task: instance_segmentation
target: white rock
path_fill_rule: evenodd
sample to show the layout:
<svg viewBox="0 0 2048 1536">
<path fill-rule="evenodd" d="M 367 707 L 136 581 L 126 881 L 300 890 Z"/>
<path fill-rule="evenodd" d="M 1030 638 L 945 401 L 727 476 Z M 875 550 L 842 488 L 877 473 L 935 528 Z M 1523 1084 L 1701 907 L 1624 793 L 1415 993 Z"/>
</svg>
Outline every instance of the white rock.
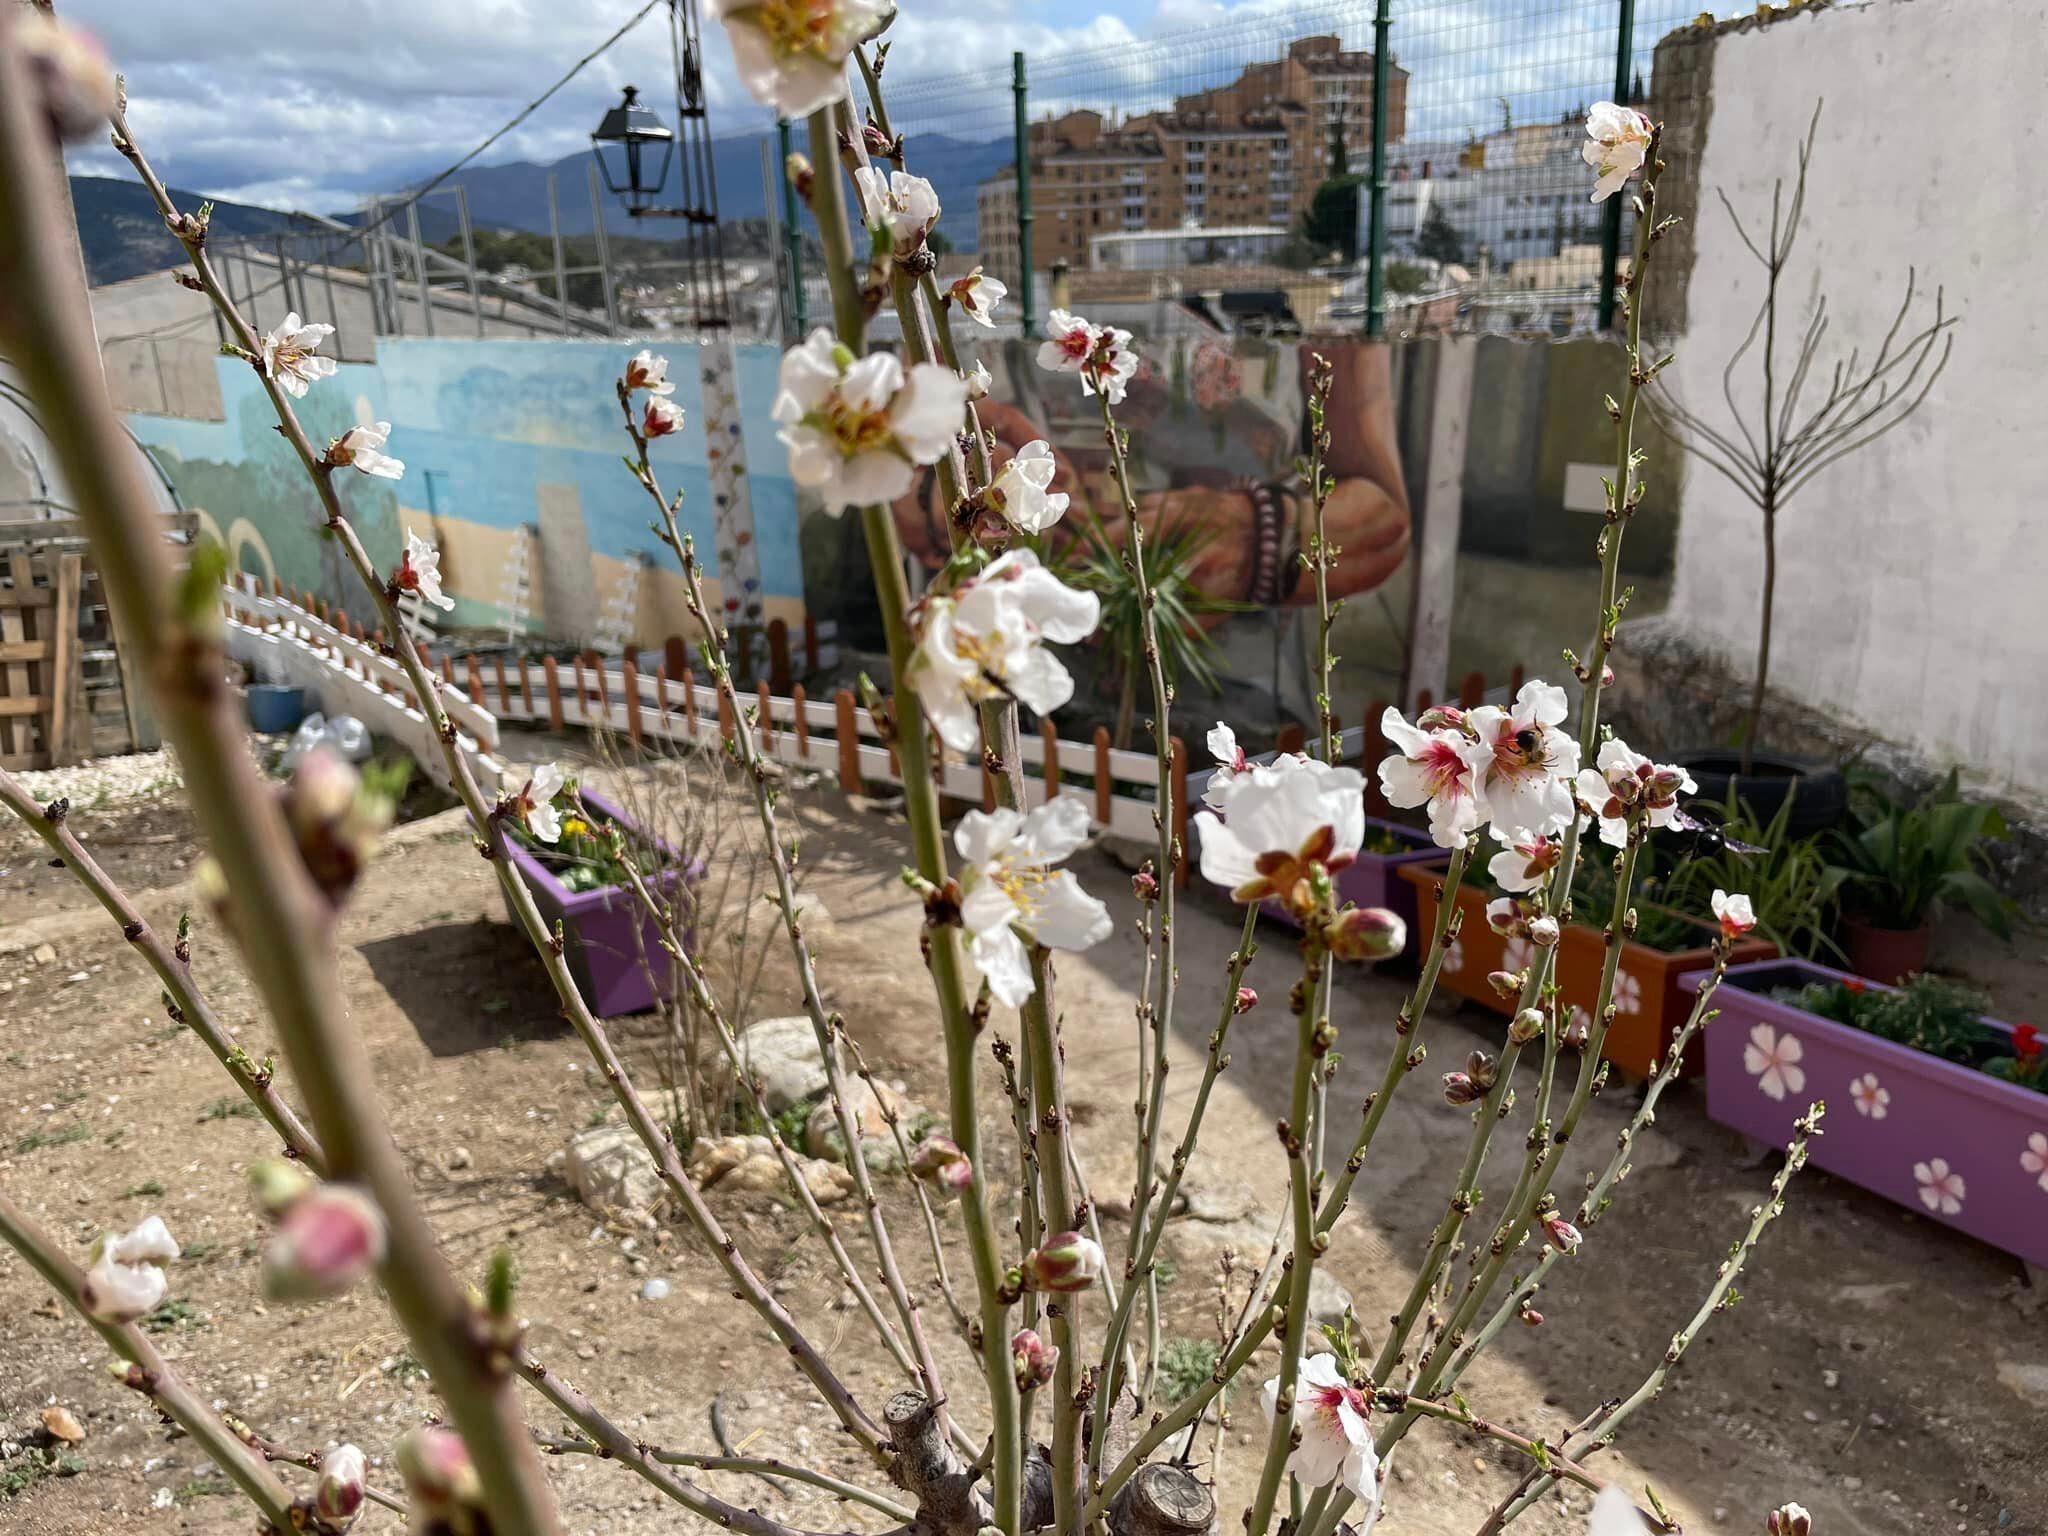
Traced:
<svg viewBox="0 0 2048 1536">
<path fill-rule="evenodd" d="M 778 1114 L 825 1092 L 830 1082 L 812 1023 L 806 1015 L 764 1019 L 749 1026 L 739 1037 L 739 1044 L 750 1075 L 758 1081 L 769 1113 Z"/>
<path fill-rule="evenodd" d="M 659 1278 L 650 1278 L 642 1286 L 639 1294 L 643 1301 L 655 1302 L 667 1299 L 672 1294 L 672 1287 L 669 1281 Z"/>
<path fill-rule="evenodd" d="M 564 1161 L 563 1175 L 585 1205 L 597 1211 L 612 1209 L 633 1217 L 649 1215 L 663 1198 L 664 1190 L 658 1166 L 633 1131 L 624 1127 L 602 1127 L 581 1133 L 570 1140 Z"/>
<path fill-rule="evenodd" d="M 924 1108 L 888 1086 L 873 1088 L 857 1077 L 849 1083 L 850 1108 L 860 1132 L 864 1157 L 870 1169 L 882 1173 L 900 1168 L 901 1158 L 884 1111 L 894 1110 L 907 1137 L 913 1140 L 929 1125 L 930 1115 Z M 813 1155 L 844 1163 L 846 1154 L 835 1109 L 829 1098 L 813 1109 L 805 1128 L 805 1149 Z"/>
</svg>

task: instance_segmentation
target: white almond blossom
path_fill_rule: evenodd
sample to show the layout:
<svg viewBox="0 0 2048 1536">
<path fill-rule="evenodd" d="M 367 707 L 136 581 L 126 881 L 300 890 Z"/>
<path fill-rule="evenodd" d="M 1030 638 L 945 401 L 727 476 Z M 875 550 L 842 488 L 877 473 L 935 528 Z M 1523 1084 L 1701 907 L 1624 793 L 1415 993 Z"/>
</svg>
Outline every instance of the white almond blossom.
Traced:
<svg viewBox="0 0 2048 1536">
<path fill-rule="evenodd" d="M 1082 847 L 1089 833 L 1089 813 L 1081 797 L 1067 796 L 1051 799 L 1025 816 L 1007 807 L 991 813 L 968 811 L 956 829 L 955 846 L 963 861 L 961 919 L 969 937 L 967 956 L 998 999 L 1010 1007 L 1020 1007 L 1035 991 L 1026 941 L 1052 948 L 1083 951 L 1109 936 L 1113 924 L 1105 905 L 1085 892 L 1071 872 L 1052 868 Z"/>
<path fill-rule="evenodd" d="M 971 320 L 987 328 L 994 328 L 994 311 L 1008 291 L 1006 284 L 985 274 L 982 267 L 976 266 L 968 274 L 953 281 L 948 290 L 950 297 Z"/>
<path fill-rule="evenodd" d="M 118 1325 L 134 1321 L 158 1307 L 168 1290 L 168 1280 L 160 1264 L 178 1258 L 181 1251 L 160 1216 L 151 1215 L 124 1236 L 102 1235 L 94 1245 L 80 1296 L 87 1313 L 99 1321 Z"/>
<path fill-rule="evenodd" d="M 404 461 L 381 452 L 388 441 L 392 425 L 384 420 L 370 425 L 357 425 L 331 443 L 325 461 L 334 467 L 351 467 L 364 474 L 396 480 L 403 476 Z"/>
<path fill-rule="evenodd" d="M 1648 1528 L 1629 1496 L 1619 1484 L 1607 1484 L 1595 1499 L 1587 1536 L 1648 1536 Z"/>
<path fill-rule="evenodd" d="M 1561 859 L 1562 845 L 1552 837 L 1534 837 L 1519 831 L 1489 862 L 1488 871 L 1494 882 L 1502 891 L 1521 893 L 1536 890 L 1547 882 Z"/>
<path fill-rule="evenodd" d="M 324 338 L 335 332 L 332 324 L 302 322 L 295 310 L 262 338 L 261 357 L 265 372 L 288 394 L 296 398 L 304 397 L 312 383 L 338 373 L 338 364 L 332 359 L 317 355 L 317 349 Z"/>
<path fill-rule="evenodd" d="M 1213 811 L 1221 812 L 1230 787 L 1239 775 L 1246 772 L 1250 765 L 1247 756 L 1237 741 L 1233 728 L 1220 720 L 1207 734 L 1206 744 L 1216 764 L 1204 788 L 1203 804 Z"/>
<path fill-rule="evenodd" d="M 1088 321 L 1063 309 L 1053 308 L 1046 319 L 1046 337 L 1036 354 L 1039 367 L 1056 372 L 1079 372 L 1094 351 L 1099 333 Z"/>
<path fill-rule="evenodd" d="M 979 703 L 1012 697 L 1043 716 L 1067 703 L 1075 688 L 1071 675 L 1045 643 L 1076 643 L 1095 631 L 1099 618 L 1099 598 L 1061 583 L 1028 548 L 1007 552 L 952 592 L 925 599 L 916 650 L 906 670 L 925 712 L 948 745 L 965 753 L 980 747 Z"/>
<path fill-rule="evenodd" d="M 788 447 L 791 476 L 799 486 L 818 492 L 828 513 L 896 500 L 911 488 L 915 467 L 935 462 L 947 452 L 962 424 L 969 384 L 950 369 L 934 364 L 914 364 L 907 373 L 895 356 L 883 352 L 857 358 L 826 329 L 818 328 L 803 344 L 784 353 L 772 416 L 782 429 L 777 436 Z"/>
<path fill-rule="evenodd" d="M 885 174 L 873 166 L 861 166 L 853 172 L 867 225 L 888 232 L 898 252 L 908 253 L 922 245 L 941 214 L 940 202 L 929 180 L 897 169 Z"/>
<path fill-rule="evenodd" d="M 1347 1520 L 1361 1535 L 1372 1527 L 1379 1509 L 1378 1465 L 1369 1420 L 1370 1404 L 1364 1392 L 1348 1383 L 1333 1355 L 1315 1354 L 1299 1361 L 1290 1423 L 1301 1438 L 1288 1457 L 1285 1470 L 1308 1487 L 1324 1487 L 1338 1481 L 1363 1503 L 1363 1509 L 1347 1516 Z M 1278 1415 L 1278 1376 L 1268 1379 L 1261 1394 L 1262 1410 L 1269 1426 Z"/>
<path fill-rule="evenodd" d="M 1631 823 L 1641 821 L 1653 828 L 1671 826 L 1678 815 L 1678 794 L 1696 792 L 1696 784 L 1682 767 L 1655 764 L 1616 738 L 1602 742 L 1596 757 L 1597 767 L 1579 771 L 1575 783 L 1577 795 L 1598 821 L 1600 840 L 1618 848 L 1627 845 Z"/>
<path fill-rule="evenodd" d="M 987 398 L 992 390 L 992 377 L 985 363 L 978 358 L 966 373 L 968 401 L 975 401 Z"/>
<path fill-rule="evenodd" d="M 1432 835 L 1439 847 L 1456 848 L 1483 820 L 1467 749 L 1470 738 L 1455 728 L 1424 730 L 1406 721 L 1392 705 L 1383 713 L 1381 728 L 1384 738 L 1397 749 L 1378 766 L 1378 778 L 1387 801 L 1396 807 L 1411 808 L 1427 804 Z"/>
<path fill-rule="evenodd" d="M 1533 680 L 1523 685 L 1511 709 L 1488 705 L 1475 708 L 1464 717 L 1472 736 L 1464 747 L 1481 813 L 1490 820 L 1493 836 L 1505 842 L 1522 835 L 1543 836 L 1569 828 L 1576 814 L 1571 783 L 1579 768 L 1579 744 L 1559 728 L 1569 712 L 1564 689 Z"/>
<path fill-rule="evenodd" d="M 1132 332 L 1114 327 L 1103 327 L 1098 331 L 1094 350 L 1079 370 L 1084 395 L 1100 393 L 1113 405 L 1123 401 L 1128 383 L 1138 368 L 1138 357 L 1132 346 Z"/>
<path fill-rule="evenodd" d="M 885 0 L 710 0 L 710 13 L 725 26 L 740 79 L 754 99 L 786 119 L 798 120 L 847 95 L 846 60 L 855 45 L 880 31 L 894 8 Z"/>
<path fill-rule="evenodd" d="M 425 601 L 445 611 L 452 610 L 455 605 L 454 599 L 444 594 L 440 582 L 438 549 L 408 529 L 405 552 L 398 571 L 393 579 L 393 585 L 400 591 L 415 592 Z"/>
<path fill-rule="evenodd" d="M 1274 896 L 1300 914 L 1312 905 L 1309 883 L 1314 865 L 1333 873 L 1351 864 L 1362 843 L 1364 831 L 1364 778 L 1357 770 L 1292 755 L 1234 774 L 1221 796 L 1221 814 L 1207 808 L 1195 816 L 1201 843 L 1201 869 L 1205 878 L 1229 890 L 1234 901 L 1244 904 Z"/>
<path fill-rule="evenodd" d="M 1723 936 L 1731 941 L 1739 939 L 1754 929 L 1757 921 L 1750 898 L 1742 893 L 1731 894 L 1718 888 L 1712 892 L 1710 900 L 1711 909 L 1720 926 Z"/>
<path fill-rule="evenodd" d="M 994 479 L 986 493 L 987 500 L 1014 529 L 1036 535 L 1060 521 L 1069 506 L 1069 495 L 1049 490 L 1058 467 L 1048 442 L 1036 439 L 1020 448 Z"/>
<path fill-rule="evenodd" d="M 1592 105 L 1585 122 L 1590 142 L 1581 147 L 1584 161 L 1599 175 L 1591 199 L 1597 204 L 1618 191 L 1646 160 L 1652 128 L 1650 120 L 1638 110 L 1605 100 Z"/>
<path fill-rule="evenodd" d="M 641 427 L 641 436 L 651 439 L 669 435 L 681 430 L 685 421 L 685 409 L 664 394 L 650 394 L 645 403 Z"/>
<path fill-rule="evenodd" d="M 561 829 L 560 816 L 553 803 L 566 781 L 562 771 L 555 763 L 537 764 L 530 771 L 525 785 L 510 800 L 511 811 L 522 817 L 530 833 L 543 842 L 552 843 L 558 841 Z"/>
<path fill-rule="evenodd" d="M 653 354 L 650 350 L 643 349 L 630 360 L 625 375 L 625 383 L 628 390 L 644 390 L 650 394 L 665 396 L 673 393 L 674 383 L 667 378 L 668 361 L 666 357 Z"/>
</svg>

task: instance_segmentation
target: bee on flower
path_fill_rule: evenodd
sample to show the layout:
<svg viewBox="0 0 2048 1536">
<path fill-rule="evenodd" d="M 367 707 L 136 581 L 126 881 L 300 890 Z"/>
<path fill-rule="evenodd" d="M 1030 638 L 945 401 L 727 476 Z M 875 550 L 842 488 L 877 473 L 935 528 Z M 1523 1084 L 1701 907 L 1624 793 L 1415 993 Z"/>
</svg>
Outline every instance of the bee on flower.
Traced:
<svg viewBox="0 0 2048 1536">
<path fill-rule="evenodd" d="M 1520 836 L 1542 837 L 1569 828 L 1576 813 L 1571 783 L 1580 766 L 1579 744 L 1560 728 L 1569 713 L 1564 689 L 1533 680 L 1523 685 L 1510 709 L 1485 704 L 1468 712 L 1463 720 L 1471 735 L 1463 750 L 1471 771 L 1474 796 L 1495 837 L 1507 843 Z"/>
</svg>

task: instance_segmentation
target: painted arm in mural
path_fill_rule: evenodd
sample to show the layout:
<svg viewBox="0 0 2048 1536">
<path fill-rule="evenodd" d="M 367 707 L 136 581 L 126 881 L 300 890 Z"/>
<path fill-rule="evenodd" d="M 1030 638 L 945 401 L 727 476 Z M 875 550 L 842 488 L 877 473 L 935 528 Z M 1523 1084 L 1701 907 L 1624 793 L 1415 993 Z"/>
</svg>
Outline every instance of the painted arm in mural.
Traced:
<svg viewBox="0 0 2048 1536">
<path fill-rule="evenodd" d="M 1335 483 L 1325 512 L 1328 535 L 1341 552 L 1329 583 L 1332 597 L 1356 596 L 1376 590 L 1390 578 L 1406 557 L 1410 538 L 1410 516 L 1395 442 L 1384 360 L 1362 346 L 1347 344 L 1332 349 L 1336 370 L 1330 412 L 1332 443 L 1327 460 Z M 1208 479 L 1139 495 L 1139 518 L 1147 529 L 1193 525 L 1211 532 L 1196 560 L 1192 585 L 1210 596 L 1246 601 L 1252 597 L 1259 530 L 1255 497 L 1249 489 Z M 1054 488 L 1075 497 L 1076 508 L 1094 507 L 1113 542 L 1122 543 L 1125 522 L 1104 470 L 1057 448 Z M 896 517 L 906 549 L 934 570 L 945 555 L 944 510 L 935 485 L 926 483 L 896 505 Z M 984 425 L 995 434 L 998 467 L 1018 448 L 1047 434 L 1016 406 L 990 400 L 980 409 Z M 1282 551 L 1299 549 L 1310 513 L 1306 495 L 1285 485 L 1277 497 Z M 1284 603 L 1299 606 L 1313 601 L 1313 588 L 1283 572 Z"/>
</svg>

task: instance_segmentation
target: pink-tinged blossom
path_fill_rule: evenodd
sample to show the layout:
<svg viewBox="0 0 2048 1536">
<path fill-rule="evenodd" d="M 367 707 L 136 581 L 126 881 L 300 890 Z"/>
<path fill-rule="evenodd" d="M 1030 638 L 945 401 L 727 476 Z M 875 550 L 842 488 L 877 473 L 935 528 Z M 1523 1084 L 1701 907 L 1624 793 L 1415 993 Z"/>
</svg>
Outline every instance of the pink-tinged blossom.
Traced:
<svg viewBox="0 0 2048 1536">
<path fill-rule="evenodd" d="M 1098 335 L 1097 329 L 1084 319 L 1065 310 L 1056 308 L 1050 311 L 1046 323 L 1046 338 L 1041 344 L 1037 354 L 1038 366 L 1051 371 L 1079 373 L 1093 352 Z"/>
<path fill-rule="evenodd" d="M 1483 820 L 1468 752 L 1469 740 L 1457 723 L 1426 729 L 1409 723 L 1390 705 L 1381 720 L 1382 735 L 1396 750 L 1378 765 L 1378 778 L 1388 803 L 1404 809 L 1428 805 L 1431 833 L 1439 847 L 1457 847 Z"/>
<path fill-rule="evenodd" d="M 415 1515 L 439 1516 L 457 1509 L 474 1509 L 482 1503 L 482 1483 L 460 1434 L 444 1426 L 431 1424 L 408 1432 L 398 1443 L 394 1457 Z"/>
<path fill-rule="evenodd" d="M 1047 320 L 1047 339 L 1041 343 L 1037 356 L 1039 367 L 1058 372 L 1073 372 L 1080 376 L 1084 395 L 1102 394 L 1112 405 L 1122 402 L 1127 384 L 1140 367 L 1130 332 L 1114 327 L 1098 327 L 1067 311 L 1054 308 Z"/>
<path fill-rule="evenodd" d="M 368 475 L 396 480 L 402 477 L 405 466 L 402 461 L 383 452 L 391 430 L 390 422 L 378 421 L 373 424 L 356 426 L 331 442 L 324 461 L 333 467 L 349 467 Z"/>
<path fill-rule="evenodd" d="M 846 60 L 856 44 L 880 32 L 894 9 L 882 0 L 710 0 L 709 13 L 725 26 L 740 80 L 755 100 L 788 120 L 798 120 L 847 95 Z"/>
<path fill-rule="evenodd" d="M 512 813 L 520 816 L 530 833 L 543 842 L 555 843 L 560 837 L 560 816 L 553 803 L 567 780 L 557 764 L 536 764 L 530 771 L 524 786 L 511 797 L 509 804 Z"/>
<path fill-rule="evenodd" d="M 1598 174 L 1591 201 L 1600 203 L 1617 191 L 1643 166 L 1647 156 L 1653 126 L 1649 118 L 1637 110 L 1608 101 L 1596 102 L 1587 113 L 1586 126 L 1589 142 L 1582 146 L 1582 157 Z"/>
<path fill-rule="evenodd" d="M 948 368 L 928 363 L 913 364 L 907 372 L 895 356 L 880 352 L 859 358 L 821 327 L 783 356 L 772 414 L 787 449 L 792 480 L 819 495 L 827 512 L 837 515 L 849 507 L 890 503 L 910 490 L 916 467 L 937 462 L 950 448 L 963 422 L 968 382 Z"/>
<path fill-rule="evenodd" d="M 628 390 L 644 390 L 653 395 L 665 396 L 672 393 L 675 386 L 667 377 L 668 359 L 644 349 L 630 359 L 623 379 Z"/>
<path fill-rule="evenodd" d="M 1582 1235 L 1577 1227 L 1553 1208 L 1541 1213 L 1540 1219 L 1545 1240 L 1555 1250 L 1567 1256 L 1577 1253 L 1582 1241 Z"/>
<path fill-rule="evenodd" d="M 1047 645 L 1079 643 L 1095 631 L 1101 610 L 1096 595 L 1066 586 L 1028 549 L 1013 549 L 950 592 L 926 598 L 916 612 L 917 641 L 906 677 L 946 745 L 966 753 L 980 750 L 980 703 L 1013 698 L 1044 717 L 1067 703 L 1075 689 L 1072 675 Z"/>
<path fill-rule="evenodd" d="M 994 328 L 994 311 L 1008 293 L 1007 286 L 997 279 L 986 275 L 980 266 L 975 266 L 968 274 L 953 281 L 948 290 L 948 296 L 974 322 L 988 328 Z"/>
<path fill-rule="evenodd" d="M 1341 960 L 1360 961 L 1381 961 L 1400 955 L 1406 947 L 1407 931 L 1405 920 L 1388 908 L 1354 906 L 1344 909 L 1325 927 L 1325 938 L 1332 955 Z"/>
<path fill-rule="evenodd" d="M 665 395 L 653 394 L 645 401 L 641 426 L 641 435 L 651 440 L 679 432 L 685 423 L 685 413 L 683 408 Z"/>
<path fill-rule="evenodd" d="M 1937 1157 L 1924 1162 L 1916 1162 L 1913 1167 L 1920 1203 L 1931 1212 L 1944 1215 L 1954 1215 L 1961 1212 L 1967 1192 L 1966 1181 L 1961 1173 L 1953 1169 L 1945 1159 Z"/>
<path fill-rule="evenodd" d="M 365 1193 L 352 1185 L 321 1183 L 285 1210 L 264 1256 L 265 1291 L 274 1299 L 301 1300 L 341 1294 L 367 1276 L 384 1255 L 387 1233 L 383 1214 Z"/>
<path fill-rule="evenodd" d="M 1462 748 L 1472 774 L 1473 791 L 1495 837 L 1503 842 L 1564 832 L 1577 814 L 1570 784 L 1579 767 L 1579 744 L 1560 728 L 1569 711 L 1564 689 L 1533 680 L 1523 685 L 1510 709 L 1488 705 L 1472 709 L 1464 720 L 1472 735 Z"/>
<path fill-rule="evenodd" d="M 1249 986 L 1239 986 L 1232 1007 L 1233 1015 L 1243 1015 L 1257 1006 L 1259 1000 L 1257 992 Z"/>
<path fill-rule="evenodd" d="M 338 363 L 316 353 L 321 341 L 334 332 L 335 326 L 323 323 L 304 323 L 294 310 L 261 340 L 261 359 L 265 372 L 288 394 L 296 398 L 304 397 L 312 383 L 338 373 Z"/>
<path fill-rule="evenodd" d="M 1106 1260 L 1102 1248 L 1091 1239 L 1074 1230 L 1053 1235 L 1025 1257 L 1020 1267 L 1025 1288 L 1033 1291 L 1063 1293 L 1085 1291 L 1100 1281 L 1105 1271 Z"/>
<path fill-rule="evenodd" d="M 1742 938 L 1755 928 L 1757 921 L 1750 899 L 1746 894 L 1731 894 L 1717 888 L 1710 897 L 1710 907 L 1719 924 L 1723 936 L 1731 942 Z"/>
<path fill-rule="evenodd" d="M 1696 784 L 1682 767 L 1655 764 L 1615 738 L 1601 744 L 1594 768 L 1582 770 L 1576 780 L 1577 796 L 1598 820 L 1600 839 L 1614 847 L 1626 847 L 1631 826 L 1658 828 L 1672 825 L 1678 814 L 1678 794 L 1696 792 Z"/>
<path fill-rule="evenodd" d="M 160 1264 L 179 1258 L 181 1250 L 160 1217 L 152 1214 L 125 1235 L 102 1235 L 94 1245 L 82 1286 L 81 1301 L 88 1314 L 98 1321 L 117 1325 L 131 1322 L 156 1309 L 168 1291 L 168 1280 Z"/>
<path fill-rule="evenodd" d="M 1748 1040 L 1744 1047 L 1744 1070 L 1757 1079 L 1760 1092 L 1775 1101 L 1782 1101 L 1789 1095 L 1801 1093 L 1805 1086 L 1805 1070 L 1799 1063 L 1803 1060 L 1803 1044 L 1789 1032 L 1781 1034 L 1769 1023 L 1757 1023 L 1751 1027 Z"/>
<path fill-rule="evenodd" d="M 1291 1425 L 1301 1438 L 1288 1457 L 1285 1469 L 1308 1487 L 1323 1487 L 1339 1482 L 1366 1505 L 1351 1521 L 1362 1530 L 1371 1527 L 1379 1510 L 1378 1465 L 1369 1421 L 1370 1403 L 1365 1393 L 1347 1380 L 1333 1355 L 1319 1354 L 1300 1359 L 1294 1384 Z M 1261 1398 L 1262 1409 L 1269 1426 L 1278 1416 L 1279 1378 L 1266 1381 Z"/>
<path fill-rule="evenodd" d="M 428 603 L 445 611 L 454 609 L 455 601 L 442 591 L 439 567 L 439 554 L 436 547 L 408 530 L 405 549 L 399 568 L 392 578 L 392 587 L 400 593 L 412 592 Z"/>
<path fill-rule="evenodd" d="M 908 1165 L 911 1175 L 931 1187 L 940 1198 L 949 1201 L 959 1198 L 973 1180 L 971 1162 L 956 1142 L 944 1136 L 932 1135 L 920 1143 Z"/>
<path fill-rule="evenodd" d="M 1046 1343 L 1035 1330 L 1024 1329 L 1017 1332 L 1011 1341 L 1013 1369 L 1019 1392 L 1027 1392 L 1052 1381 L 1060 1353 L 1057 1348 Z"/>
<path fill-rule="evenodd" d="M 1767 1519 L 1767 1536 L 1810 1536 L 1812 1522 L 1809 1512 L 1797 1502 L 1789 1502 L 1770 1513 Z"/>
<path fill-rule="evenodd" d="M 1018 1008 L 1036 991 L 1027 943 L 1072 951 L 1086 950 L 1109 936 L 1113 926 L 1105 905 L 1085 892 L 1070 871 L 1052 868 L 1085 845 L 1089 830 L 1089 813 L 1080 797 L 1062 795 L 1023 815 L 1005 807 L 991 813 L 968 811 L 956 829 L 955 846 L 962 860 L 960 920 L 968 935 L 967 958 L 986 977 L 996 998 Z"/>
<path fill-rule="evenodd" d="M 1357 771 L 1291 755 L 1236 775 L 1223 793 L 1221 812 L 1206 809 L 1196 814 L 1203 877 L 1229 890 L 1234 901 L 1244 904 L 1274 896 L 1301 916 L 1314 906 L 1312 879 L 1317 866 L 1331 874 L 1351 864 L 1362 844 L 1364 829 L 1363 778 Z"/>
<path fill-rule="evenodd" d="M 1545 884 L 1561 858 L 1562 844 L 1553 837 L 1535 837 L 1525 832 L 1518 832 L 1501 851 L 1492 857 L 1488 865 L 1489 874 L 1501 890 L 1518 894 L 1536 890 Z"/>
<path fill-rule="evenodd" d="M 345 1531 L 359 1515 L 367 1496 L 365 1454 L 353 1444 L 343 1444 L 328 1452 L 322 1461 L 314 1497 L 315 1512 L 323 1526 L 332 1531 Z"/>
</svg>

